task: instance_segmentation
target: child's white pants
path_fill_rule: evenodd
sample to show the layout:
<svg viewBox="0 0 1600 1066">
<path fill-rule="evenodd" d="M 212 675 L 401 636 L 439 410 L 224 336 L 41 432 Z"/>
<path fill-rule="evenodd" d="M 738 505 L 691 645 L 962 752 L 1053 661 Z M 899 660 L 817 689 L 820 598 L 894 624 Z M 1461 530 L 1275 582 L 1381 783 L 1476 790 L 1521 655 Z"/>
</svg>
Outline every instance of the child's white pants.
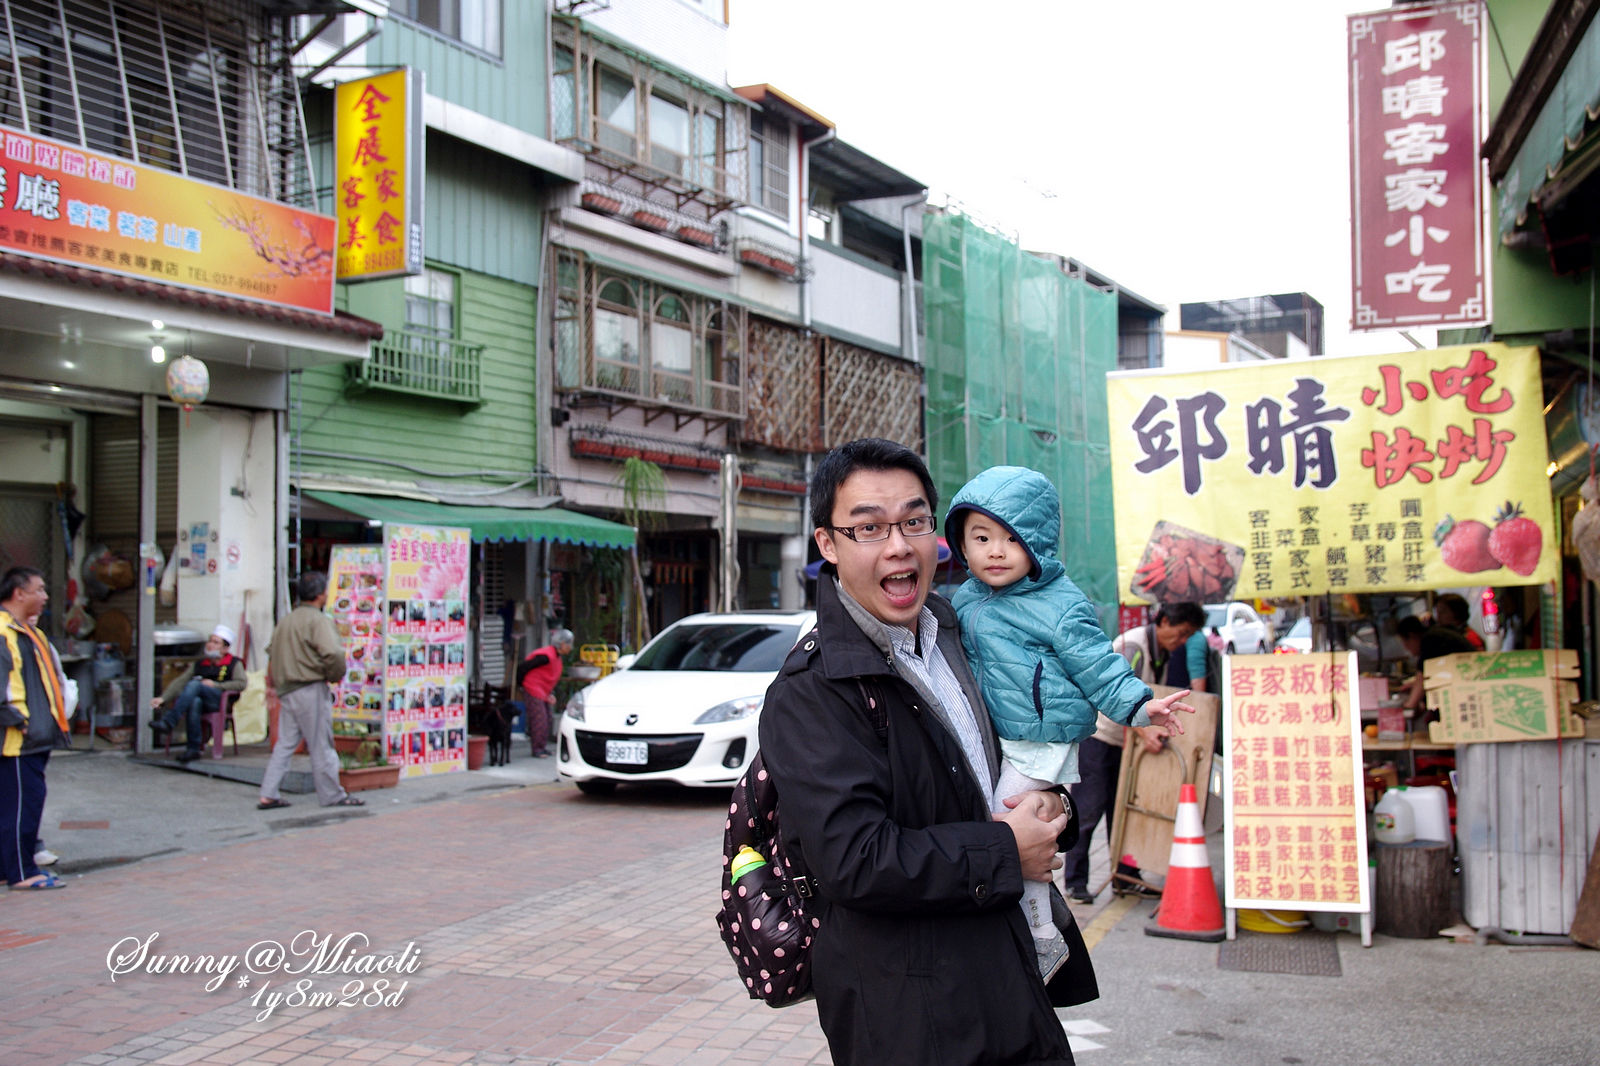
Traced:
<svg viewBox="0 0 1600 1066">
<path fill-rule="evenodd" d="M 1021 904 L 1032 934 L 1036 939 L 1049 940 L 1058 933 L 1052 919 L 1048 883 L 1026 880 Z M 1054 787 L 1054 783 L 1029 777 L 1002 760 L 1000 776 L 996 786 L 992 804 L 992 812 L 1003 815 L 1009 811 L 1002 801 L 1007 798 L 1031 791 L 1047 790 Z"/>
</svg>

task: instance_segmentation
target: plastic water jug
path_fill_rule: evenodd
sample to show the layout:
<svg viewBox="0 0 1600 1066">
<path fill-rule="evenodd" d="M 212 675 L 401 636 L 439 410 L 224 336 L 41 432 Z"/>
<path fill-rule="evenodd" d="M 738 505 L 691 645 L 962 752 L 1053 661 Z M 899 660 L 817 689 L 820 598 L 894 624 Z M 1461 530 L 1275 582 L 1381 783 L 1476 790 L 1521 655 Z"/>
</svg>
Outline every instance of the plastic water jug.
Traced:
<svg viewBox="0 0 1600 1066">
<path fill-rule="evenodd" d="M 1409 801 L 1404 797 L 1400 788 L 1391 788 L 1386 791 L 1374 807 L 1374 830 L 1376 841 L 1386 844 L 1403 844 L 1412 842 L 1415 838 L 1415 816 Z"/>
<path fill-rule="evenodd" d="M 1436 785 L 1405 787 L 1398 789 L 1412 809 L 1415 839 L 1448 843 L 1451 839 L 1447 793 L 1443 787 Z"/>
</svg>

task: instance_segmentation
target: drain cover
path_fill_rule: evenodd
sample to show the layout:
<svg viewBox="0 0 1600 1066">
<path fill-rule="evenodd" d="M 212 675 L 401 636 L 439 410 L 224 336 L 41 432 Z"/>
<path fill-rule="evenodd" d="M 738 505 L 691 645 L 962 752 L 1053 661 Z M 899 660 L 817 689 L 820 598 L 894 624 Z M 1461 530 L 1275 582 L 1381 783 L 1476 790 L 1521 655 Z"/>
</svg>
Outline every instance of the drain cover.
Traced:
<svg viewBox="0 0 1600 1066">
<path fill-rule="evenodd" d="M 1313 976 L 1343 976 L 1335 934 L 1316 932 L 1300 932 L 1289 934 L 1253 933 L 1246 931 L 1238 934 L 1238 939 L 1219 943 L 1218 968 L 1231 970 Z"/>
</svg>

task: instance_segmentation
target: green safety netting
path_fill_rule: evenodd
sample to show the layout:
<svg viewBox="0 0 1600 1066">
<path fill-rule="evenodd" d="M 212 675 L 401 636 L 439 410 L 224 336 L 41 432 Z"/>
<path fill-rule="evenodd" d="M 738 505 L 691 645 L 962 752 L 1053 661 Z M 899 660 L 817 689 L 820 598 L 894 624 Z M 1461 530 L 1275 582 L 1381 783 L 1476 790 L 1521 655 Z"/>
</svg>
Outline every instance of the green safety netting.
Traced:
<svg viewBox="0 0 1600 1066">
<path fill-rule="evenodd" d="M 941 501 L 947 502 L 967 479 L 991 465 L 1024 465 L 1048 475 L 1061 493 L 1063 517 L 1060 556 L 1073 580 L 1098 607 L 1103 625 L 1112 632 L 1117 600 L 1105 374 L 1117 368 L 1117 297 L 1063 272 L 1058 265 L 1025 253 L 1018 245 L 960 214 L 948 213 L 924 218 L 924 298 L 926 321 L 927 431 L 930 466 Z"/>
</svg>

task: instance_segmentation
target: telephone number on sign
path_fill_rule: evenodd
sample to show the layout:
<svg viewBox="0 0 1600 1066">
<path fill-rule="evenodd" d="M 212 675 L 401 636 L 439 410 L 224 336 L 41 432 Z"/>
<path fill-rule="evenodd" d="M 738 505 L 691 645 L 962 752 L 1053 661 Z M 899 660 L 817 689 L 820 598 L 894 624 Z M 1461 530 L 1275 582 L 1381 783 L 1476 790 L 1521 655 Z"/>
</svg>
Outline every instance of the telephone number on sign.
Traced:
<svg viewBox="0 0 1600 1066">
<path fill-rule="evenodd" d="M 313 1009 L 330 1008 L 397 1007 L 403 1004 L 409 981 L 392 982 L 386 979 L 365 980 L 353 979 L 335 987 L 318 988 L 315 980 L 304 978 L 275 991 L 267 981 L 251 995 L 249 1001 L 252 1006 L 261 1008 L 255 1017 L 257 1021 L 266 1021 L 278 1007 L 293 1008 L 307 1007 Z"/>
</svg>

